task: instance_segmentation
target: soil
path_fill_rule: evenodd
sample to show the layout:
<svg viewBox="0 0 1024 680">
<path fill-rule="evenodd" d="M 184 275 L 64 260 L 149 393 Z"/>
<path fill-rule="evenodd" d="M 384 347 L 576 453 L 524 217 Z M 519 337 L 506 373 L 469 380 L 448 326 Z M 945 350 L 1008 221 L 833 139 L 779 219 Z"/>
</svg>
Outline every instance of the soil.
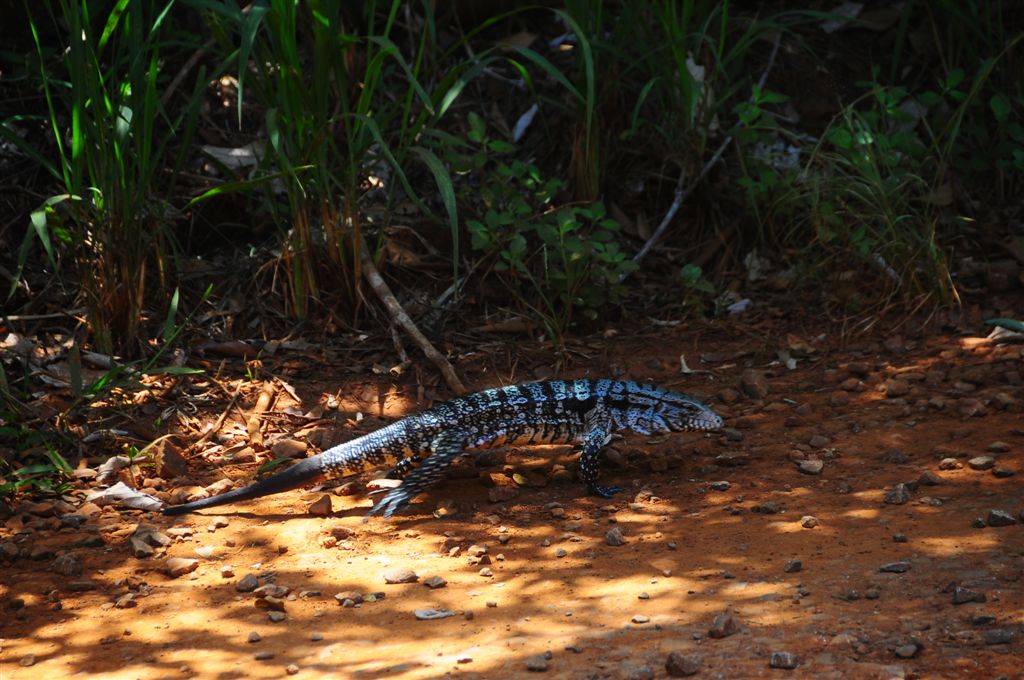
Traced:
<svg viewBox="0 0 1024 680">
<path fill-rule="evenodd" d="M 564 446 L 496 451 L 468 460 L 400 517 L 361 521 L 371 502 L 364 493 L 328 496 L 334 507 L 328 518 L 306 512 L 325 491 L 297 491 L 174 519 L 121 507 L 81 504 L 85 482 L 69 497 L 83 523 L 60 518 L 74 507 L 25 501 L 0 529 L 4 565 L 0 578 L 0 666 L 4 680 L 69 677 L 136 678 L 332 677 L 353 678 L 522 677 L 531 670 L 550 678 L 660 678 L 674 672 L 697 669 L 697 677 L 1020 678 L 1024 645 L 1024 495 L 1021 491 L 1021 345 L 1003 345 L 948 328 L 861 337 L 848 342 L 737 322 L 706 329 L 659 327 L 595 341 L 591 359 L 564 372 L 567 377 L 614 375 L 657 382 L 704 398 L 727 419 L 723 432 L 647 437 L 628 435 L 613 443 L 601 479 L 626 489 L 611 501 L 585 496 L 571 473 L 574 453 Z M 341 438 L 372 430 L 385 420 L 429 405 L 415 387 L 328 367 L 316 372 L 288 378 L 296 398 L 281 388 L 263 426 Z M 189 462 L 190 478 L 148 482 L 158 496 L 195 483 L 250 479 L 256 466 L 217 466 L 201 456 Z M 210 424 L 226 409 L 225 442 L 246 442 L 245 419 L 256 403 L 258 385 L 229 410 L 227 396 L 194 416 Z M 466 365 L 457 366 L 475 388 L 538 377 Z M 141 522 L 171 539 L 147 558 L 134 557 L 129 540 Z M 289 400 L 303 413 L 332 397 L 341 404 L 321 420 L 288 419 Z M 414 571 L 418 582 L 387 585 L 384 574 L 403 569 Z M 252 593 L 237 589 L 248 573 L 271 589 Z M 449 610 L 451 617 L 418 621 L 416 611 Z M 181 576 L 166 574 L 170 558 L 186 558 Z M 1006 512 L 1016 522 L 999 527 L 993 510 Z M 436 575 L 446 584 L 432 589 L 423 583 Z M 680 354 L 694 373 L 680 374 Z"/>
</svg>

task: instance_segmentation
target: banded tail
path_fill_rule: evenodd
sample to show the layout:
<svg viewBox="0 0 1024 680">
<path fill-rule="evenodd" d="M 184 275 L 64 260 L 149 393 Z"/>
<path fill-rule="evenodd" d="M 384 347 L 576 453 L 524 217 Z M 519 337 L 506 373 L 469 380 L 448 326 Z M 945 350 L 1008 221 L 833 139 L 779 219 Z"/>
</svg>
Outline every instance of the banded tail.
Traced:
<svg viewBox="0 0 1024 680">
<path fill-rule="evenodd" d="M 304 460 L 275 475 L 244 487 L 214 496 L 179 505 L 162 508 L 162 514 L 172 516 L 184 514 L 197 510 L 293 490 L 325 479 L 321 454 Z"/>
</svg>

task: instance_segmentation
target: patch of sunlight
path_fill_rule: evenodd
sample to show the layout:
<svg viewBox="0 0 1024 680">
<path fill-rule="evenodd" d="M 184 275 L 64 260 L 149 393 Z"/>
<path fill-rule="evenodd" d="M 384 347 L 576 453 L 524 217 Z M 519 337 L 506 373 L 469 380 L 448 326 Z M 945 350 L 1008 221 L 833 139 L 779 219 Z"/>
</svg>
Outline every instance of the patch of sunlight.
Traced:
<svg viewBox="0 0 1024 680">
<path fill-rule="evenodd" d="M 967 546 L 973 551 L 980 551 L 990 549 L 997 549 L 1002 547 L 1002 543 L 996 533 L 992 532 L 987 534 L 977 533 L 966 537 L 960 536 L 915 538 L 916 549 L 935 557 L 943 557 L 958 558 L 963 556 Z"/>
<path fill-rule="evenodd" d="M 844 511 L 839 516 L 850 519 L 869 520 L 873 520 L 877 519 L 881 516 L 881 512 L 879 508 L 861 508 Z M 864 494 L 868 492 L 860 492 Z"/>
</svg>

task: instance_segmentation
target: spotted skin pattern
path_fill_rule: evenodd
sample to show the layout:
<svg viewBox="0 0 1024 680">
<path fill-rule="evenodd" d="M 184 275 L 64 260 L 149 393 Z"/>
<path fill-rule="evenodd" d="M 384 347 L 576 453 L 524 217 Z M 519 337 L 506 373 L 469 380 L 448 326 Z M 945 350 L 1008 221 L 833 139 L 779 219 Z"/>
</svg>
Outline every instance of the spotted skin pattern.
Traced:
<svg viewBox="0 0 1024 680">
<path fill-rule="evenodd" d="M 648 384 L 606 379 L 583 379 L 566 381 L 556 380 L 494 388 L 446 402 L 305 460 L 279 474 L 225 494 L 163 509 L 165 514 L 178 514 L 293 489 L 313 481 L 349 476 L 377 466 L 393 465 L 389 477 L 403 480 L 400 485 L 388 491 L 367 516 L 380 513 L 387 518 L 407 506 L 414 497 L 442 478 L 449 465 L 465 450 L 511 445 L 554 444 L 576 444 L 581 446 L 580 471 L 588 492 L 607 498 L 621 489 L 597 485 L 600 453 L 615 431 L 630 431 L 644 435 L 667 432 L 716 430 L 722 426 L 722 418 L 695 398 Z"/>
</svg>

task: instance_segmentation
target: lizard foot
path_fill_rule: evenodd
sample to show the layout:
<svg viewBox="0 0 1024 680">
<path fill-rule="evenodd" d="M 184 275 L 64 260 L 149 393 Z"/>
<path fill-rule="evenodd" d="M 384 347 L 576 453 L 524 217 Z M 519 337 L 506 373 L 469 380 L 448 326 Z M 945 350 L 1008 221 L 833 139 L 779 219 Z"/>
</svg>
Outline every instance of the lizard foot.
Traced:
<svg viewBox="0 0 1024 680">
<path fill-rule="evenodd" d="M 614 486 L 604 487 L 595 484 L 588 487 L 588 493 L 604 498 L 610 498 L 622 491 L 622 487 Z"/>
</svg>

